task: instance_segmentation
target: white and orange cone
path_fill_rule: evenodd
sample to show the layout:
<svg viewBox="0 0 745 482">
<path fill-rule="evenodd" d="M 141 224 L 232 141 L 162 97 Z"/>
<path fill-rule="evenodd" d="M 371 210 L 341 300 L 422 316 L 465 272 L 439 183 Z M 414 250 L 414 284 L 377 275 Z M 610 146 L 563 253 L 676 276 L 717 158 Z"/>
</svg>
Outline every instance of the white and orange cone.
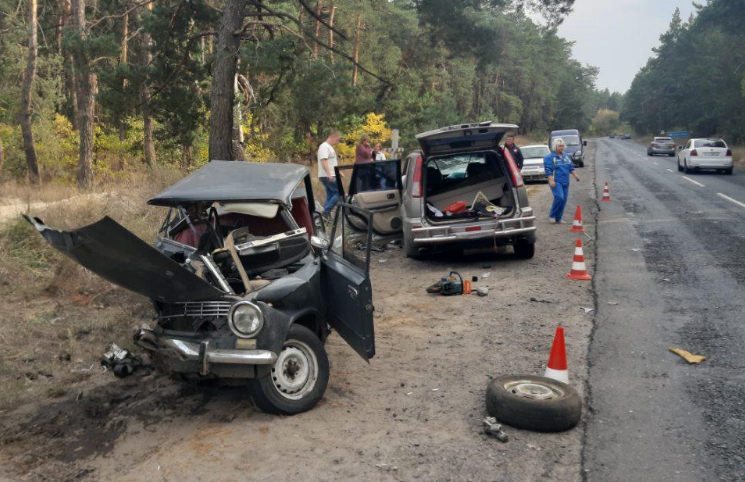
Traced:
<svg viewBox="0 0 745 482">
<path fill-rule="evenodd" d="M 602 196 L 601 201 L 606 202 L 611 201 L 611 199 L 609 189 L 609 184 L 606 180 L 604 187 Z"/>
<path fill-rule="evenodd" d="M 565 383 L 569 384 L 568 368 L 566 356 L 566 351 L 564 333 L 563 327 L 557 327 L 550 354 L 545 372 L 544 377 L 553 379 Z"/>
<path fill-rule="evenodd" d="M 570 272 L 565 276 L 569 279 L 576 280 L 591 280 L 590 276 L 587 272 L 583 252 L 581 239 L 577 238 L 574 254 L 572 268 Z"/>
<path fill-rule="evenodd" d="M 573 224 L 569 231 L 572 232 L 577 232 L 584 233 L 582 221 L 582 215 L 581 206 L 578 205 L 576 209 L 575 215 L 574 217 Z"/>
</svg>

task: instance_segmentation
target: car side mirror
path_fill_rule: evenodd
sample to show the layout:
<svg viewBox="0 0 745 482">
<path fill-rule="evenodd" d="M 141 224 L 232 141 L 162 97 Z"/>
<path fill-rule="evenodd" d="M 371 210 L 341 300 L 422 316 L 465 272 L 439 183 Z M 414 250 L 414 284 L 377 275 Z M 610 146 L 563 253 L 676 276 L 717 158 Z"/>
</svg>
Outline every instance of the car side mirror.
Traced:
<svg viewBox="0 0 745 482">
<path fill-rule="evenodd" d="M 587 146 L 587 141 L 583 141 L 583 146 Z"/>
</svg>

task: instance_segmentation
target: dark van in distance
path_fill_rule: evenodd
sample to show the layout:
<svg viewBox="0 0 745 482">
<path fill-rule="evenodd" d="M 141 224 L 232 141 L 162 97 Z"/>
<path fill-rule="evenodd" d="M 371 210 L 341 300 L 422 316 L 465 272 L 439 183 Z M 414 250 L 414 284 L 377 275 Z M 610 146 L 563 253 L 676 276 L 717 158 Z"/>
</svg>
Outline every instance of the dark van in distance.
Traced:
<svg viewBox="0 0 745 482">
<path fill-rule="evenodd" d="M 548 142 L 549 148 L 553 148 L 553 140 L 560 137 L 564 140 L 566 147 L 564 153 L 571 157 L 575 166 L 584 167 L 584 157 L 583 146 L 587 145 L 586 141 L 583 141 L 580 132 L 576 129 L 570 129 L 566 130 L 561 130 L 551 131 Z"/>
</svg>

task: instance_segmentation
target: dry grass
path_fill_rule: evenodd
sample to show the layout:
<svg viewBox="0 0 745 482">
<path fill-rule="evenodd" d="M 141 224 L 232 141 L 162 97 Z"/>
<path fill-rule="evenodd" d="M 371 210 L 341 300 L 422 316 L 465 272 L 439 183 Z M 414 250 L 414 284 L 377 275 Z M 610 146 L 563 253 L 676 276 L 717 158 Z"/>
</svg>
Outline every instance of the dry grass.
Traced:
<svg viewBox="0 0 745 482">
<path fill-rule="evenodd" d="M 77 383 L 100 371 L 99 359 L 107 344 L 112 341 L 123 346 L 131 346 L 131 334 L 135 326 L 151 317 L 151 308 L 148 300 L 108 283 L 57 252 L 24 220 L 16 215 L 0 224 L 0 307 L 0 387 L 0 409 L 34 398 L 60 396 L 70 392 Z M 53 227 L 69 229 L 89 224 L 105 216 L 111 217 L 145 240 L 152 241 L 165 213 L 164 209 L 147 206 L 146 200 L 184 174 L 170 170 L 160 170 L 149 174 L 135 173 L 115 184 L 102 186 L 89 193 L 81 194 L 72 189 L 55 185 L 45 185 L 38 190 L 19 185 L 3 186 L 3 198 L 26 199 L 32 215 L 37 216 Z"/>
<path fill-rule="evenodd" d="M 733 161 L 734 165 L 740 167 L 745 167 L 745 146 L 732 146 Z"/>
</svg>

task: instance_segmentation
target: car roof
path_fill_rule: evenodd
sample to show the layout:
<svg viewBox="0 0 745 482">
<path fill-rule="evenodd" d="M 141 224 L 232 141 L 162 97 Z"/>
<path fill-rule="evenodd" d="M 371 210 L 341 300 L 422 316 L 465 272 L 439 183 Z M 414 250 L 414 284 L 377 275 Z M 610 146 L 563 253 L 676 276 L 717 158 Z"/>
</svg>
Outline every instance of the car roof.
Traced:
<svg viewBox="0 0 745 482">
<path fill-rule="evenodd" d="M 287 163 L 263 163 L 240 161 L 224 161 L 216 160 L 208 163 L 150 199 L 147 204 L 162 206 L 172 206 L 197 202 L 232 201 L 267 201 L 278 202 L 290 206 L 292 202 L 292 195 L 300 183 L 309 172 L 308 167 Z"/>
</svg>

